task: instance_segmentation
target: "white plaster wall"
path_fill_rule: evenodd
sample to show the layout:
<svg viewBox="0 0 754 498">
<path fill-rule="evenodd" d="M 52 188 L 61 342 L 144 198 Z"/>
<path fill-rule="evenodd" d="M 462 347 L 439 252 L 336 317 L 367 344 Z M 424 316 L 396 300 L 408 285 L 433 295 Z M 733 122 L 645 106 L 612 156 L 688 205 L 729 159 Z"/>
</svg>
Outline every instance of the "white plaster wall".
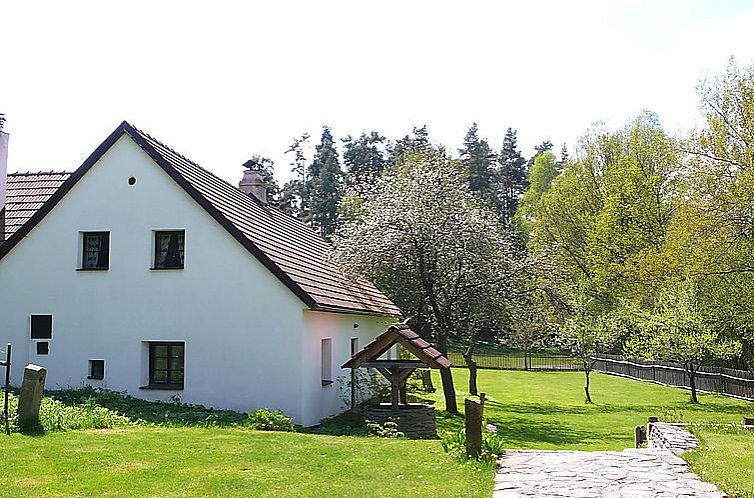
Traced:
<svg viewBox="0 0 754 498">
<path fill-rule="evenodd" d="M 349 408 L 350 390 L 348 386 L 351 370 L 340 368 L 351 356 L 350 349 L 351 338 L 359 338 L 359 351 L 385 330 L 393 320 L 383 317 L 338 314 L 312 311 L 305 311 L 304 316 L 306 327 L 306 334 L 303 341 L 304 345 L 302 379 L 302 412 L 307 414 L 307 423 L 312 424 L 323 418 L 340 413 Z M 321 340 L 332 338 L 332 369 L 334 384 L 323 386 L 321 380 Z"/>
<path fill-rule="evenodd" d="M 168 399 L 177 393 L 186 402 L 247 411 L 262 407 L 281 409 L 300 423 L 316 423 L 311 412 L 331 414 L 334 403 L 332 396 L 312 396 L 313 382 L 320 391 L 319 363 L 311 373 L 311 359 L 301 357 L 306 354 L 319 359 L 319 349 L 312 353 L 308 346 L 313 334 L 303 332 L 310 321 L 304 305 L 179 187 L 127 137 L 122 137 L 29 235 L 0 262 L 0 343 L 13 342 L 15 361 L 12 383 L 21 384 L 23 365 L 30 361 L 48 368 L 47 388 L 89 384 L 127 392 L 148 399 Z M 181 391 L 159 391 L 139 389 L 146 382 L 147 368 L 144 340 L 186 341 L 185 389 Z M 151 231 L 161 229 L 185 229 L 185 270 L 150 271 L 153 248 Z M 80 231 L 110 230 L 110 271 L 101 272 L 77 272 Z M 54 313 L 54 333 L 48 356 L 36 356 L 29 334 L 29 313 Z M 89 358 L 106 360 L 104 381 L 86 380 Z M 348 316 L 330 315 L 339 325 L 332 333 L 337 335 L 336 347 L 340 348 Z M 334 359 L 340 366 L 344 357 L 340 349 Z M 138 180 L 132 188 L 127 181 L 132 175 Z"/>
</svg>

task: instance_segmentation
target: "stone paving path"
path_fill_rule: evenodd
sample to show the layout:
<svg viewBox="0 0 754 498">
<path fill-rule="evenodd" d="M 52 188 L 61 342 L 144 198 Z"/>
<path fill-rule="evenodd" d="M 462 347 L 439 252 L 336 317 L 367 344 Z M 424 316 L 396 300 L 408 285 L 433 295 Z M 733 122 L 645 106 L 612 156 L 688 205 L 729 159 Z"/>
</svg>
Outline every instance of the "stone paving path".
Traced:
<svg viewBox="0 0 754 498">
<path fill-rule="evenodd" d="M 702 481 L 688 470 L 686 462 L 667 449 L 628 449 L 621 452 L 613 451 L 591 452 L 567 451 L 507 451 L 503 456 L 502 465 L 496 476 L 494 498 L 552 497 L 607 498 L 679 498 L 683 497 L 718 498 L 726 496 L 713 485 Z"/>
</svg>

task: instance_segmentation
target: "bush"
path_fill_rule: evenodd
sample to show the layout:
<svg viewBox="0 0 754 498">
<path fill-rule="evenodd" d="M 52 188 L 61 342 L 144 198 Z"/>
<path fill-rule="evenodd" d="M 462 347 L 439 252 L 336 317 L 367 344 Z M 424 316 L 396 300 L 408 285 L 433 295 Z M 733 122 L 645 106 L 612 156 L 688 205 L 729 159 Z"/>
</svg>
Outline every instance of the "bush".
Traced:
<svg viewBox="0 0 754 498">
<path fill-rule="evenodd" d="M 131 396 L 126 393 L 88 387 L 77 389 L 54 391 L 49 391 L 49 396 L 67 405 L 74 406 L 84 404 L 91 399 L 95 404 L 109 409 L 127 417 L 132 421 L 170 427 L 179 426 L 216 427 L 231 427 L 244 425 L 247 421 L 247 414 L 228 410 L 221 410 L 210 408 L 200 405 L 192 405 L 181 402 L 179 396 L 174 396 L 170 402 L 156 401 L 149 401 Z"/>
<path fill-rule="evenodd" d="M 504 453 L 504 441 L 502 437 L 497 434 L 497 428 L 493 425 L 487 423 L 486 430 L 482 432 L 482 452 L 477 459 L 480 462 L 487 464 L 493 464 Z M 441 445 L 445 451 L 454 458 L 460 461 L 464 461 L 468 460 L 466 453 L 466 438 L 465 429 L 442 438 Z"/>
<path fill-rule="evenodd" d="M 57 400 L 47 397 L 43 397 L 40 409 L 40 423 L 39 430 L 48 431 L 60 431 L 90 429 L 101 429 L 130 424 L 130 419 L 114 411 L 98 405 L 91 398 L 79 405 L 68 406 Z M 9 407 L 9 418 L 11 431 L 15 432 L 19 431 L 17 410 L 18 406 L 18 398 L 11 393 Z"/>
<path fill-rule="evenodd" d="M 252 429 L 268 431 L 274 431 L 295 432 L 295 427 L 290 418 L 286 416 L 280 411 L 274 411 L 266 409 L 258 409 L 248 415 L 248 424 Z"/>
<path fill-rule="evenodd" d="M 404 433 L 398 430 L 398 424 L 394 419 L 390 418 L 383 424 L 374 421 L 366 420 L 366 424 L 368 429 L 368 435 L 372 436 L 390 438 L 400 438 L 405 437 Z"/>
</svg>

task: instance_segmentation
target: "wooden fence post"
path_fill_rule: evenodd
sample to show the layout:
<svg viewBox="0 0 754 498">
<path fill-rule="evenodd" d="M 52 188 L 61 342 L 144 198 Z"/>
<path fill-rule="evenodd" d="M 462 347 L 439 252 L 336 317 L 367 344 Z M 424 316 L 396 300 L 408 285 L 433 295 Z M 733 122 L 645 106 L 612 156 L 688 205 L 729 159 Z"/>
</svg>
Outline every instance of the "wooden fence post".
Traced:
<svg viewBox="0 0 754 498">
<path fill-rule="evenodd" d="M 482 431 L 483 409 L 483 403 L 479 401 L 465 398 L 465 422 L 466 444 L 466 453 L 468 458 L 477 458 L 481 455 L 482 449 Z"/>
</svg>

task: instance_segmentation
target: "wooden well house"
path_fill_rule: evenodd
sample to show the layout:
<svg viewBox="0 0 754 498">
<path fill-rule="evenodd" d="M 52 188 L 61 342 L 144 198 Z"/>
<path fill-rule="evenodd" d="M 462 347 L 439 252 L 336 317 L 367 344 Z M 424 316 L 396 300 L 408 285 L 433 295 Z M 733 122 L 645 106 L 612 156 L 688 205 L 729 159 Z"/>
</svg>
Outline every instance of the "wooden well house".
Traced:
<svg viewBox="0 0 754 498">
<path fill-rule="evenodd" d="M 342 368 L 373 368 L 380 372 L 391 384 L 391 403 L 387 405 L 376 405 L 364 407 L 363 412 L 367 418 L 383 423 L 388 417 L 397 419 L 401 430 L 411 437 L 436 437 L 434 406 L 414 403 L 410 404 L 406 402 L 405 395 L 406 382 L 411 373 L 418 368 L 449 368 L 452 364 L 440 352 L 416 333 L 405 322 L 389 325 L 387 330 L 360 351 L 354 354 L 350 360 L 344 364 Z M 380 359 L 394 344 L 400 344 L 417 359 Z"/>
</svg>

